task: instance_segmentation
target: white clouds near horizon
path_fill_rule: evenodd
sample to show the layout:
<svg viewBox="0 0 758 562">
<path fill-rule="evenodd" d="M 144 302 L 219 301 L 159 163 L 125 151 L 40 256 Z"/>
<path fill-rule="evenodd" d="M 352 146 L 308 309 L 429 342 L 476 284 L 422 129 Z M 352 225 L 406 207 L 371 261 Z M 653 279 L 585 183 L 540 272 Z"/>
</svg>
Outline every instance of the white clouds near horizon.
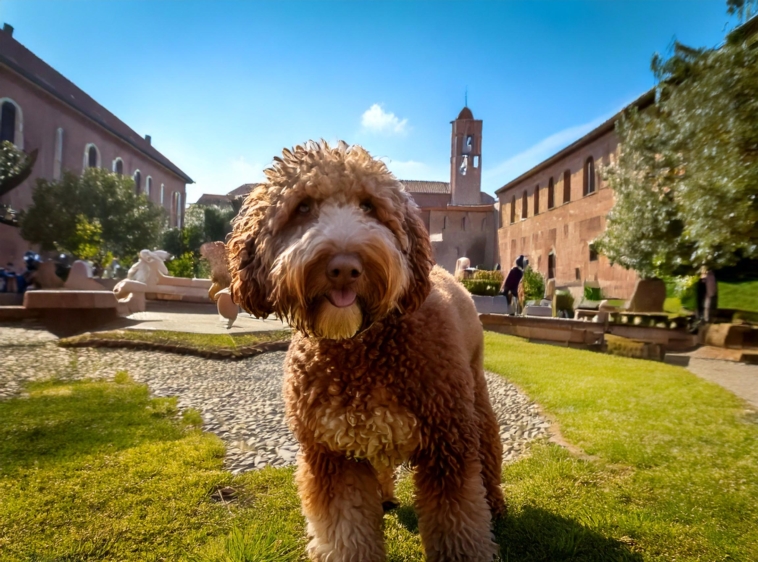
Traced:
<svg viewBox="0 0 758 562">
<path fill-rule="evenodd" d="M 361 124 L 364 130 L 376 133 L 391 134 L 405 134 L 407 131 L 408 118 L 400 120 L 394 113 L 385 111 L 380 104 L 375 103 L 361 115 Z"/>
<path fill-rule="evenodd" d="M 389 169 L 398 179 L 405 180 L 449 181 L 449 172 L 446 170 L 441 170 L 428 165 L 422 162 L 412 160 L 404 161 L 393 160 L 385 157 L 381 158 L 385 163 Z"/>
</svg>

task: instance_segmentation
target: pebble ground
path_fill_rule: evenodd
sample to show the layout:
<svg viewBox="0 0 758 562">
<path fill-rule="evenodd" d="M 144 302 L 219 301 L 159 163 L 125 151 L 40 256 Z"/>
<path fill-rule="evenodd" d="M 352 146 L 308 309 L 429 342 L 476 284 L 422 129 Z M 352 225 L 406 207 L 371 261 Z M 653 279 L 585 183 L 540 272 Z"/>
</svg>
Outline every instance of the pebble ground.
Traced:
<svg viewBox="0 0 758 562">
<path fill-rule="evenodd" d="M 159 352 L 96 348 L 61 348 L 56 345 L 56 337 L 45 331 L 11 326 L 0 326 L 0 400 L 23 395 L 23 383 L 55 377 L 63 379 L 112 379 L 117 371 L 126 370 L 135 381 L 147 384 L 154 396 L 177 396 L 179 409 L 194 408 L 201 412 L 204 422 L 203 429 L 219 436 L 227 446 L 226 467 L 235 474 L 271 465 L 279 467 L 293 464 L 298 450 L 298 445 L 285 423 L 282 384 L 284 352 L 267 353 L 240 361 L 214 360 Z M 514 386 L 498 375 L 486 373 L 492 404 L 498 418 L 504 449 L 504 462 L 511 462 L 520 456 L 529 441 L 548 435 L 549 422 L 540 415 L 538 407 Z"/>
</svg>

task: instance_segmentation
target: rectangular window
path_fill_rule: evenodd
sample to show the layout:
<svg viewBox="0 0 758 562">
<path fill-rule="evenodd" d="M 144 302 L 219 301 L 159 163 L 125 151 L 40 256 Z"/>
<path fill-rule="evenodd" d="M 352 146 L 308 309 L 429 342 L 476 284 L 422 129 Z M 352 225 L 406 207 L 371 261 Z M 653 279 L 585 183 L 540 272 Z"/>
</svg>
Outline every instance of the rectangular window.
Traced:
<svg viewBox="0 0 758 562">
<path fill-rule="evenodd" d="M 479 156 L 477 155 L 476 154 L 473 158 L 473 166 L 474 168 L 478 168 L 479 166 Z"/>
<path fill-rule="evenodd" d="M 64 132 L 63 128 L 57 128 L 55 138 L 54 166 L 53 175 L 53 179 L 58 180 L 61 178 L 62 172 L 62 162 L 63 136 Z"/>
<path fill-rule="evenodd" d="M 598 253 L 593 243 L 589 244 L 589 260 L 590 262 L 597 261 L 598 259 Z"/>
</svg>

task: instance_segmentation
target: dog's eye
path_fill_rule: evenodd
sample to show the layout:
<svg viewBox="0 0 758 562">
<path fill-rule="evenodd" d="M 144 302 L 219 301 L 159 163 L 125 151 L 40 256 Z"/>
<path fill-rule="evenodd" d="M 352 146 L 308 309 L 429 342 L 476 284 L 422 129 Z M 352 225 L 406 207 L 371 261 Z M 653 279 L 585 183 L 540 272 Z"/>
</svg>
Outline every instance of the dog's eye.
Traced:
<svg viewBox="0 0 758 562">
<path fill-rule="evenodd" d="M 306 214 L 310 212 L 310 206 L 309 204 L 304 202 L 300 204 L 298 208 L 298 212 L 301 214 Z"/>
<path fill-rule="evenodd" d="M 374 207 L 373 206 L 370 201 L 364 201 L 360 203 L 360 209 L 367 213 L 372 211 Z"/>
</svg>

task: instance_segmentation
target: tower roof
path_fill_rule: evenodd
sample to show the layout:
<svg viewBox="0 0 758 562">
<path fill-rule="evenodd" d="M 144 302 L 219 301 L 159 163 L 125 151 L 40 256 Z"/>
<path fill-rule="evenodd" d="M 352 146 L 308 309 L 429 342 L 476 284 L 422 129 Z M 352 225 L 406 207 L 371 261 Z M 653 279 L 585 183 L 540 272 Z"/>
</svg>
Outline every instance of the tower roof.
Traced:
<svg viewBox="0 0 758 562">
<path fill-rule="evenodd" d="M 466 106 L 460 111 L 460 112 L 457 118 L 457 120 L 465 119 L 472 120 L 474 119 L 473 114 L 470 109 Z"/>
</svg>

